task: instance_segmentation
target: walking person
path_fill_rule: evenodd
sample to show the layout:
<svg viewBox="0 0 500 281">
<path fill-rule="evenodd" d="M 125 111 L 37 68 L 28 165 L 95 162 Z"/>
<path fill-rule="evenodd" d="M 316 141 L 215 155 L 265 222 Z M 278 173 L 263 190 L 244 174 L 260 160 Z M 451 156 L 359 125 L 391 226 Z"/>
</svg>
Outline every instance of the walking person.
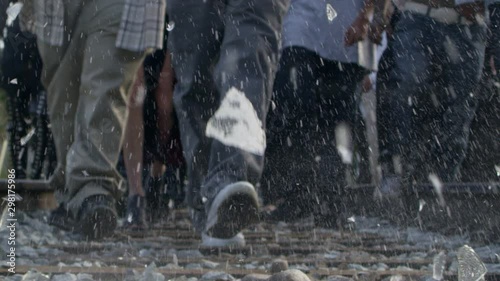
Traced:
<svg viewBox="0 0 500 281">
<path fill-rule="evenodd" d="M 31 2 L 27 0 L 22 12 L 25 27 L 34 29 L 43 63 L 42 81 L 48 92 L 48 111 L 52 126 L 58 162 L 57 169 L 50 182 L 56 189 L 56 197 L 61 204 L 59 209 L 53 213 L 52 221 L 57 224 L 63 224 L 82 234 L 85 238 L 96 239 L 112 235 L 117 223 L 115 201 L 122 179 L 115 168 L 120 154 L 128 111 L 127 110 L 128 94 L 136 73 L 147 51 L 162 47 L 166 2 L 162 0 L 42 0 Z"/>
<path fill-rule="evenodd" d="M 175 204 L 180 204 L 183 200 L 184 164 L 178 129 L 173 103 L 173 92 L 175 80 L 171 64 L 170 52 L 166 49 L 167 37 L 165 34 L 164 48 L 153 53 L 145 58 L 143 65 L 138 71 L 136 80 L 130 96 L 129 113 L 123 149 L 124 163 L 127 171 L 128 189 L 127 211 L 125 226 L 134 229 L 146 229 L 149 223 L 156 223 L 168 217 L 170 200 Z"/>
<path fill-rule="evenodd" d="M 245 241 L 241 231 L 258 220 L 258 200 L 255 188 L 262 172 L 266 145 L 265 124 L 278 59 L 279 39 L 283 17 L 287 9 L 289 0 L 268 0 L 230 1 L 214 0 L 201 1 L 195 0 L 169 0 L 168 11 L 173 29 L 170 33 L 169 45 L 173 58 L 173 66 L 178 80 L 174 93 L 174 102 L 179 122 L 188 175 L 187 202 L 190 208 L 195 229 L 202 234 L 203 245 L 214 246 L 243 245 Z"/>
<path fill-rule="evenodd" d="M 409 191 L 413 182 L 427 181 L 430 175 L 434 175 L 444 182 L 455 181 L 467 150 L 470 124 L 474 117 L 478 98 L 475 92 L 481 76 L 485 52 L 486 30 L 484 5 L 483 1 L 410 0 L 397 2 L 397 8 L 400 12 L 392 34 L 394 39 L 389 42 L 389 49 L 393 54 L 390 68 L 383 82 L 379 83 L 376 91 L 379 98 L 378 118 L 380 146 L 382 151 L 380 161 L 384 171 L 380 190 L 387 195 L 398 195 L 405 191 Z M 391 1 L 376 0 L 375 13 L 370 35 L 374 41 L 379 41 L 381 32 L 389 24 L 390 16 L 384 13 Z"/>
<path fill-rule="evenodd" d="M 270 133 L 269 158 L 266 174 L 269 185 L 264 181 L 263 188 L 268 198 L 285 200 L 268 216 L 272 220 L 292 220 L 309 215 L 314 214 L 316 226 L 336 227 L 340 211 L 340 193 L 346 185 L 346 172 L 353 163 L 353 136 L 352 132 L 361 92 L 359 88 L 364 76 L 376 68 L 375 59 L 375 45 L 366 39 L 372 2 L 360 0 L 355 1 L 329 0 L 312 1 L 306 0 L 292 0 L 290 8 L 285 20 L 283 31 L 284 46 L 275 83 L 273 100 L 277 107 L 270 113 L 268 129 Z"/>
<path fill-rule="evenodd" d="M 476 91 L 479 101 L 475 118 L 471 125 L 470 134 L 470 142 L 467 156 L 460 172 L 462 182 L 494 182 L 498 181 L 500 173 L 500 131 L 500 96 L 500 72 L 500 0 L 485 1 L 489 11 L 489 34 L 486 48 L 482 79 Z"/>
</svg>

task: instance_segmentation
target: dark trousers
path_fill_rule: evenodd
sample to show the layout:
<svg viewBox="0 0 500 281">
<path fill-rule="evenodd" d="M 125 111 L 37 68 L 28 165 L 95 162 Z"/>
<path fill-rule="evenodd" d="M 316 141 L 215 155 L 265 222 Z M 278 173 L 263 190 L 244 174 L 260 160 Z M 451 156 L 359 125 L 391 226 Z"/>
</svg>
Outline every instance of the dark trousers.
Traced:
<svg viewBox="0 0 500 281">
<path fill-rule="evenodd" d="M 289 0 L 271 0 L 229 1 L 213 0 L 202 1 L 196 0 L 171 0 L 168 6 L 168 13 L 175 25 L 170 34 L 169 43 L 173 58 L 173 65 L 178 81 L 174 94 L 174 101 L 179 122 L 184 153 L 187 165 L 189 183 L 187 193 L 188 204 L 194 211 L 194 225 L 200 231 L 204 226 L 207 212 L 211 202 L 219 191 L 228 184 L 238 181 L 247 181 L 256 184 L 260 178 L 263 169 L 264 151 L 247 149 L 253 145 L 263 147 L 258 142 L 265 139 L 264 126 L 272 91 L 272 87 L 278 61 L 279 39 L 283 18 L 287 9 Z M 257 132 L 235 135 L 235 130 L 244 126 L 258 127 Z M 207 137 L 207 124 L 210 118 L 212 124 L 209 128 L 222 133 L 217 137 Z M 243 93 L 230 96 L 235 100 L 226 100 L 230 89 Z M 242 145 L 234 140 L 239 138 L 246 145 Z M 214 119 L 219 108 L 222 112 Z"/>
<path fill-rule="evenodd" d="M 404 12 L 395 26 L 394 39 L 390 42 L 389 51 L 383 58 L 382 67 L 389 65 L 389 69 L 379 75 L 377 94 L 378 98 L 378 127 L 381 151 L 381 162 L 390 162 L 392 157 L 398 155 L 403 157 L 403 172 L 412 177 L 426 180 L 429 173 L 434 173 L 444 181 L 453 181 L 466 154 L 470 125 L 473 120 L 477 101 L 476 88 L 480 79 L 484 56 L 486 27 L 478 25 L 469 25 L 443 24 L 424 16 Z"/>
<path fill-rule="evenodd" d="M 278 73 L 275 82 L 273 100 L 275 104 L 269 114 L 268 123 L 268 144 L 266 173 L 266 180 L 263 184 L 264 196 L 270 201 L 285 197 L 285 203 L 293 207 L 291 211 L 297 215 L 301 215 L 316 211 L 314 208 L 324 204 L 333 206 L 340 188 L 345 186 L 345 169 L 347 165 L 343 162 L 337 150 L 336 129 L 340 123 L 352 128 L 357 108 L 356 88 L 367 71 L 356 64 L 349 64 L 323 59 L 314 52 L 300 47 L 290 47 L 283 50 Z M 347 137 L 345 133 L 339 132 L 343 137 Z"/>
<path fill-rule="evenodd" d="M 494 3 L 489 6 L 490 16 L 489 34 L 482 80 L 476 92 L 479 97 L 479 103 L 475 118 L 471 125 L 469 150 L 461 170 L 461 180 L 468 182 L 485 182 L 498 181 L 498 173 L 500 157 L 500 90 L 498 86 L 495 86 L 495 82 L 499 81 L 500 75 L 494 73 L 492 67 L 492 61 L 496 71 L 500 71 L 500 3 Z"/>
</svg>

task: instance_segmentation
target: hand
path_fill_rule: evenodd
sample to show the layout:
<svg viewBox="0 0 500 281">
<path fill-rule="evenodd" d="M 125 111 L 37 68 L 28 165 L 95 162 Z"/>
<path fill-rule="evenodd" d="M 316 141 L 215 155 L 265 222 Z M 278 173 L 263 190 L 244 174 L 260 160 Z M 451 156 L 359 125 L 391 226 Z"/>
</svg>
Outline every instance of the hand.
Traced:
<svg viewBox="0 0 500 281">
<path fill-rule="evenodd" d="M 359 15 L 361 16 L 358 16 L 347 30 L 344 37 L 344 43 L 346 47 L 351 46 L 356 43 L 365 39 L 367 36 L 369 28 L 369 20 L 363 15 Z"/>
<path fill-rule="evenodd" d="M 487 66 L 491 75 L 494 77 L 498 77 L 498 69 L 499 65 L 497 65 L 498 61 L 496 54 L 492 54 L 486 58 L 485 63 Z"/>
<path fill-rule="evenodd" d="M 381 45 L 382 41 L 382 36 L 383 32 L 387 29 L 387 25 L 386 25 L 382 23 L 373 21 L 369 28 L 368 37 L 372 42 L 378 45 Z"/>
<path fill-rule="evenodd" d="M 484 14 L 485 12 L 484 3 L 480 3 L 477 2 L 473 3 L 468 3 L 459 5 L 455 7 L 455 10 L 462 16 L 468 20 L 472 22 L 476 22 L 476 14 Z"/>
<path fill-rule="evenodd" d="M 371 91 L 373 88 L 372 82 L 370 78 L 370 75 L 366 75 L 363 80 L 362 83 L 362 85 L 363 93 L 367 93 Z"/>
</svg>

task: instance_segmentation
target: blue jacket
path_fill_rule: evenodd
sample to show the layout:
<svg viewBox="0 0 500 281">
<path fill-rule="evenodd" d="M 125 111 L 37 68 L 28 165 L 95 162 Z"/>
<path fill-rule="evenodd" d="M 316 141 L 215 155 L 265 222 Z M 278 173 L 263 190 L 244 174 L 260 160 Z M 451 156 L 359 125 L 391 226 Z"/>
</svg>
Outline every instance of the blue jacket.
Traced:
<svg viewBox="0 0 500 281">
<path fill-rule="evenodd" d="M 344 45 L 344 35 L 363 7 L 363 0 L 292 0 L 288 13 L 284 21 L 283 28 L 283 47 L 290 47 L 295 46 L 302 47 L 315 52 L 321 57 L 329 60 L 347 63 L 356 63 L 370 70 L 376 70 L 375 54 L 376 50 L 376 46 L 367 40 L 346 48 Z"/>
</svg>

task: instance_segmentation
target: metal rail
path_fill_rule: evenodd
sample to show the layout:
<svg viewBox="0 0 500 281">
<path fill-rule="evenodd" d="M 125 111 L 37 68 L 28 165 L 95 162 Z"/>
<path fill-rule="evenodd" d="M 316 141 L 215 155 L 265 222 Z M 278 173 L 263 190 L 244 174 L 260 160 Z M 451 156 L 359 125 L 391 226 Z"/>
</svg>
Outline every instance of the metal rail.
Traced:
<svg viewBox="0 0 500 281">
<path fill-rule="evenodd" d="M 442 189 L 444 194 L 460 194 L 464 193 L 500 195 L 500 182 L 476 182 L 472 183 L 444 183 Z M 23 191 L 42 192 L 53 191 L 53 188 L 50 186 L 48 181 L 40 180 L 18 179 L 16 182 L 16 189 L 19 191 Z M 370 193 L 375 190 L 375 186 L 371 184 L 359 184 L 361 185 L 349 186 L 346 188 L 346 192 L 359 192 Z M 426 194 L 435 194 L 435 188 L 430 184 L 418 184 L 415 188 L 415 192 Z M 7 179 L 0 179 L 0 192 L 6 192 L 8 184 Z"/>
</svg>

